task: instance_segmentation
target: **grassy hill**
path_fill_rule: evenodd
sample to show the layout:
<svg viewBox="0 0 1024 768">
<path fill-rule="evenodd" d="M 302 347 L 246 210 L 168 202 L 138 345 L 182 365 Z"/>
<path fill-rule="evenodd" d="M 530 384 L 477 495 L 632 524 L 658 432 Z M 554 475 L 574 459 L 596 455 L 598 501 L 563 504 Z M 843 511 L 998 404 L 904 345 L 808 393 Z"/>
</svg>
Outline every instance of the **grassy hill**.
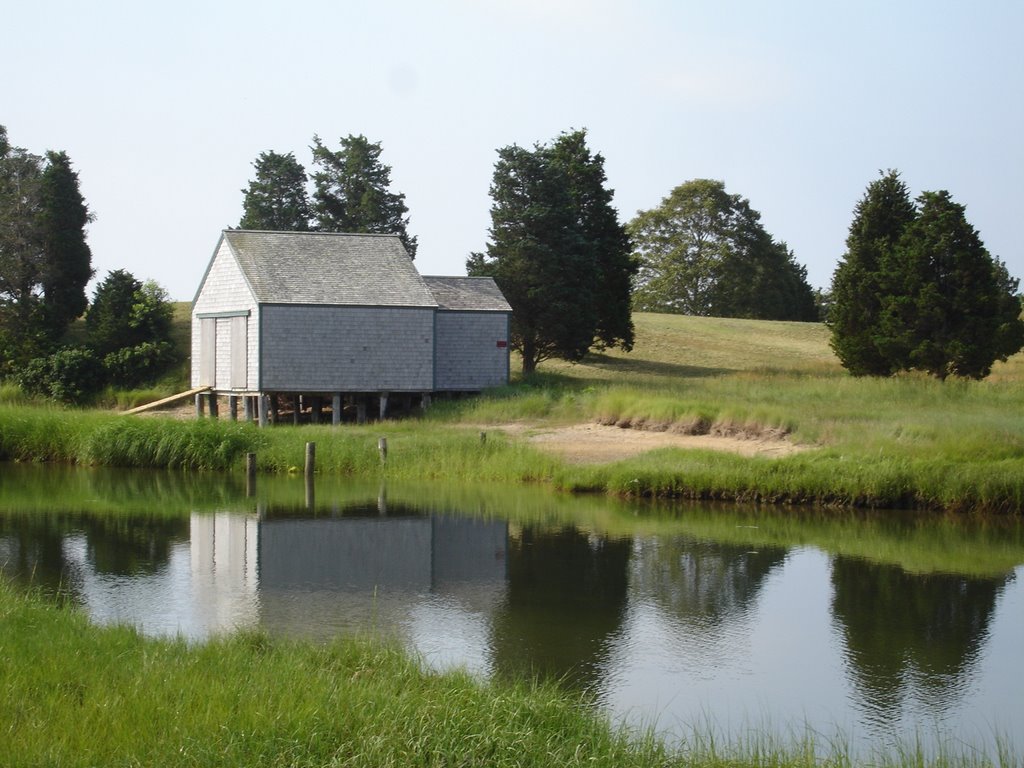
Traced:
<svg viewBox="0 0 1024 768">
<path fill-rule="evenodd" d="M 476 399 L 438 409 L 437 419 L 468 423 L 565 423 L 585 421 L 687 433 L 756 436 L 784 434 L 813 449 L 786 459 L 760 460 L 666 449 L 588 475 L 582 470 L 566 486 L 652 494 L 897 506 L 927 506 L 954 509 L 1024 510 L 1024 355 L 999 363 L 986 381 L 939 380 L 914 373 L 886 378 L 853 378 L 844 371 L 828 347 L 828 331 L 823 325 L 636 314 L 637 343 L 631 354 L 615 350 L 591 355 L 577 366 L 555 361 L 543 362 L 538 376 Z"/>
</svg>

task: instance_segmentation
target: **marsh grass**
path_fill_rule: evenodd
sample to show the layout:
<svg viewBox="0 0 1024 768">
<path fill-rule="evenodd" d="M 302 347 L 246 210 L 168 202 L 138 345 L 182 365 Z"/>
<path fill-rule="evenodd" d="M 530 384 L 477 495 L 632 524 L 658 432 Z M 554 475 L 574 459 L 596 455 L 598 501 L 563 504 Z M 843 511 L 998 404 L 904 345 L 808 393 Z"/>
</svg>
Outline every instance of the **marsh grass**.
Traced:
<svg viewBox="0 0 1024 768">
<path fill-rule="evenodd" d="M 485 683 L 463 672 L 434 673 L 384 639 L 355 638 L 318 646 L 247 631 L 195 645 L 180 639 L 144 638 L 132 627 L 93 627 L 83 614 L 0 584 L 0 722 L 4 724 L 4 761 L 6 765 L 317 766 L 394 766 L 417 765 L 488 766 L 692 766 L 699 768 L 758 766 L 858 766 L 842 741 L 823 744 L 811 734 L 784 741 L 759 728 L 736 737 L 699 725 L 679 747 L 669 747 L 650 729 L 619 729 L 581 700 L 552 684 L 523 681 Z M 1011 766 L 1015 757 L 1008 749 L 993 757 L 976 753 L 928 755 L 918 745 L 863 763 L 890 766 Z"/>
<path fill-rule="evenodd" d="M 654 739 L 620 732 L 551 685 L 513 684 L 491 687 L 462 673 L 434 674 L 383 640 L 348 640 L 318 647 L 247 632 L 193 646 L 182 640 L 145 639 L 128 627 L 91 627 L 81 614 L 48 605 L 36 598 L 17 596 L 0 585 L 4 664 L 0 668 L 0 719 L 3 723 L 6 765 L 286 765 L 291 766 L 482 765 L 669 765 L 669 752 Z"/>
<path fill-rule="evenodd" d="M 881 379 L 849 377 L 827 347 L 828 332 L 822 325 L 637 314 L 637 344 L 630 354 L 613 349 L 570 365 L 549 360 L 539 374 L 473 398 L 436 402 L 425 417 L 354 427 L 280 427 L 260 432 L 248 425 L 123 419 L 106 423 L 95 413 L 56 410 L 0 400 L 0 460 L 100 463 L 116 466 L 240 470 L 245 452 L 257 451 L 261 471 L 283 473 L 302 469 L 305 441 L 317 442 L 318 472 L 373 478 L 545 483 L 559 489 L 626 495 L 1019 513 L 1024 507 L 1024 356 L 997 365 L 988 381 L 940 381 L 913 374 Z M 550 426 L 592 421 L 642 429 L 756 438 L 784 436 L 810 450 L 784 458 L 743 458 L 719 452 L 661 449 L 638 458 L 595 467 L 570 466 L 494 429 L 481 444 L 478 431 L 492 425 Z M 389 461 L 382 467 L 375 448 L 378 436 L 389 437 Z"/>
</svg>

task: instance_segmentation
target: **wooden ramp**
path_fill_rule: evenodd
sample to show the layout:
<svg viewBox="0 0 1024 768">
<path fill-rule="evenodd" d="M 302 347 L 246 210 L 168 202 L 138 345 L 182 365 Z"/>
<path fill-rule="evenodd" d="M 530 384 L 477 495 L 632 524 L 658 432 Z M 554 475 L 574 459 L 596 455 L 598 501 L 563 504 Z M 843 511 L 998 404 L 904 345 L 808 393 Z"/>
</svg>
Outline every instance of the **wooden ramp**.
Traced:
<svg viewBox="0 0 1024 768">
<path fill-rule="evenodd" d="M 210 390 L 211 386 L 202 386 L 170 396 L 150 403 L 139 406 L 123 412 L 122 415 L 126 415 L 139 413 L 166 405 Z"/>
</svg>

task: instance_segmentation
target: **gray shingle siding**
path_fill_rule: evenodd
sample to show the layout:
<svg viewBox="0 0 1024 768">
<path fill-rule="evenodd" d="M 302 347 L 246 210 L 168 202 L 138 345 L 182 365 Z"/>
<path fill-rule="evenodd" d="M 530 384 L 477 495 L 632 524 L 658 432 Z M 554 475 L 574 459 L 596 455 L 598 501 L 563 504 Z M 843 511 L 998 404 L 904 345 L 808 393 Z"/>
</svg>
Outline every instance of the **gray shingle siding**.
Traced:
<svg viewBox="0 0 1024 768">
<path fill-rule="evenodd" d="M 223 233 L 192 305 L 192 386 L 199 386 L 203 318 L 210 327 L 215 343 L 215 389 L 222 392 L 385 392 L 472 391 L 507 383 L 509 306 L 492 278 L 420 277 L 397 236 L 228 230 Z M 232 380 L 233 340 L 245 339 L 245 381 Z"/>
<path fill-rule="evenodd" d="M 473 391 L 508 383 L 509 374 L 508 333 L 508 314 L 493 312 L 460 312 L 438 311 L 436 318 L 436 330 L 437 340 L 435 388 L 440 391 Z M 499 342 L 504 342 L 506 346 L 499 346 Z"/>
<path fill-rule="evenodd" d="M 262 321 L 262 389 L 269 391 L 331 392 L 386 391 L 430 391 L 433 387 L 434 310 L 422 308 L 338 307 L 284 305 L 263 306 Z"/>
</svg>

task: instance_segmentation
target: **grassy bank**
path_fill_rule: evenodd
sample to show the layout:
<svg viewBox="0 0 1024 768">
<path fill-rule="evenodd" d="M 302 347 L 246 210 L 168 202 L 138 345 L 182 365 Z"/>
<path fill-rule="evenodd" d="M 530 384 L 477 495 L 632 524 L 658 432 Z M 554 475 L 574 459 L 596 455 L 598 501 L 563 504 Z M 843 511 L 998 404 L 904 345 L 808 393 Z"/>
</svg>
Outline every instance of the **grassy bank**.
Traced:
<svg viewBox="0 0 1024 768">
<path fill-rule="evenodd" d="M 661 449 L 633 459 L 605 465 L 571 466 L 495 429 L 482 444 L 477 430 L 433 421 L 410 421 L 337 429 L 326 426 L 260 430 L 248 424 L 133 418 L 99 413 L 0 405 L 0 461 L 50 461 L 119 467 L 242 471 L 246 452 L 257 452 L 259 471 L 278 473 L 302 471 L 306 441 L 317 443 L 317 472 L 375 479 L 521 483 L 540 483 L 568 491 L 683 498 L 919 508 L 1018 513 L 1024 508 L 1024 453 L 1013 448 L 1018 436 L 1010 434 L 1003 440 L 982 430 L 911 442 L 910 446 L 897 439 L 877 445 L 867 437 L 783 458 L 746 458 L 718 452 Z M 386 466 L 382 465 L 377 451 L 377 438 L 386 434 L 390 447 Z"/>
<path fill-rule="evenodd" d="M 668 748 L 650 734 L 620 730 L 554 686 L 510 683 L 485 684 L 462 673 L 434 674 L 383 642 L 341 641 L 323 647 L 247 633 L 192 646 L 180 640 L 145 639 L 129 628 L 91 626 L 83 615 L 0 586 L 0 717 L 5 765 L 318 766 L 683 766 L 766 766 L 857 765 L 841 745 L 816 745 L 811 737 L 784 746 L 768 736 L 747 735 L 726 747 L 705 729 L 677 748 Z M 891 756 L 872 756 L 869 765 L 956 766 L 1014 765 L 1012 755 L 992 759 L 972 753 L 926 756 L 912 747 Z"/>
<path fill-rule="evenodd" d="M 257 451 L 262 472 L 286 472 L 302 467 L 305 442 L 317 442 L 319 472 L 371 478 L 539 483 L 566 490 L 647 496 L 1019 513 L 1024 507 L 1024 359 L 1018 354 L 983 382 L 939 381 L 914 375 L 880 379 L 854 379 L 842 371 L 827 345 L 827 331 L 822 325 L 637 314 L 637 343 L 633 352 L 592 355 L 576 366 L 548 362 L 540 375 L 472 399 L 436 403 L 424 418 L 358 427 L 283 427 L 259 432 L 248 425 L 123 418 L 97 412 L 76 412 L 25 406 L 8 391 L 0 399 L 0 460 L 59 461 L 116 466 L 240 470 L 245 452 Z M 638 429 L 756 437 L 784 435 L 809 449 L 788 458 L 744 458 L 719 452 L 662 449 L 635 459 L 599 466 L 571 466 L 491 429 L 483 446 L 477 437 L 481 425 L 525 424 L 535 427 L 595 421 Z M 388 466 L 381 467 L 375 445 L 380 435 L 389 437 Z"/>
</svg>

